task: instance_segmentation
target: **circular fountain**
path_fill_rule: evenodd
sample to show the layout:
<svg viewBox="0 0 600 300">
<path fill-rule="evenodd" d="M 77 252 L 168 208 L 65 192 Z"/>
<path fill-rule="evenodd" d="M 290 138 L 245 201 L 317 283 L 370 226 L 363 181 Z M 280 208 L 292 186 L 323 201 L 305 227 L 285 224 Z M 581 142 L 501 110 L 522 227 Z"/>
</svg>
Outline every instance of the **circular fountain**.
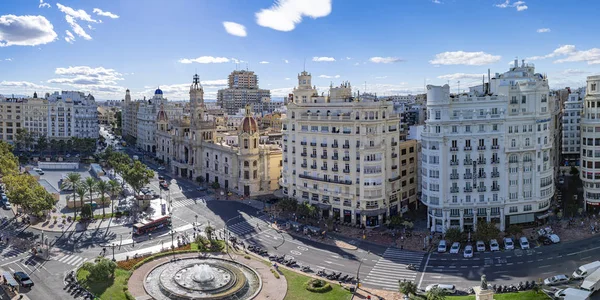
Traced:
<svg viewBox="0 0 600 300">
<path fill-rule="evenodd" d="M 175 261 L 170 261 L 159 265 L 147 274 L 144 284 L 147 293 L 156 299 L 192 299 L 215 300 L 240 299 L 253 299 L 260 290 L 261 286 L 260 276 L 253 270 L 247 266 L 233 261 L 214 258 L 205 259 L 195 258 L 188 258 Z"/>
</svg>

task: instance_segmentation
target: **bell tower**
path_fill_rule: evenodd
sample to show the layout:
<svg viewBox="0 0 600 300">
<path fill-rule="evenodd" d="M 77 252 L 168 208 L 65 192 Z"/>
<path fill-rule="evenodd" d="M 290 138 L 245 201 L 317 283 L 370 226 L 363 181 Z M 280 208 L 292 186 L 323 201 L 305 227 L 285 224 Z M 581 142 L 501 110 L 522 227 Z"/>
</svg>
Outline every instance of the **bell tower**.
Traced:
<svg viewBox="0 0 600 300">
<path fill-rule="evenodd" d="M 190 88 L 190 106 L 191 120 L 192 126 L 195 126 L 204 119 L 204 92 L 200 80 L 199 75 L 195 74 L 193 77 L 193 82 Z"/>
</svg>

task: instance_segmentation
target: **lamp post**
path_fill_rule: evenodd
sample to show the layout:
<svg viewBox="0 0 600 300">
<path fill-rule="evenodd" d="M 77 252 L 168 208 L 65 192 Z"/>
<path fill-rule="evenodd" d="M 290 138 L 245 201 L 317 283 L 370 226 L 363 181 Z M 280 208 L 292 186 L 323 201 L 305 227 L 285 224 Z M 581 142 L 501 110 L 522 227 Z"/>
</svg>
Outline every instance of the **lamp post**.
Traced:
<svg viewBox="0 0 600 300">
<path fill-rule="evenodd" d="M 368 250 L 363 256 L 360 261 L 359 264 L 356 275 L 357 283 L 357 290 L 360 286 L 360 279 L 359 277 L 360 269 L 364 260 L 365 256 L 368 254 L 370 254 L 370 250 Z M 356 294 L 356 291 L 355 292 Z"/>
<path fill-rule="evenodd" d="M 225 222 L 224 229 L 224 236 L 226 248 L 226 252 L 227 252 L 231 259 L 231 256 L 229 255 L 228 246 L 228 235 L 229 237 L 228 224 L 229 222 L 242 216 L 240 215 L 233 217 L 229 219 Z"/>
<path fill-rule="evenodd" d="M 114 262 L 116 261 L 115 256 L 115 251 L 114 253 L 116 245 L 116 244 L 113 243 L 112 246 L 112 261 Z"/>
<path fill-rule="evenodd" d="M 172 241 L 171 246 L 171 247 L 173 254 L 173 258 L 175 254 L 174 249 L 174 235 L 175 233 L 172 229 L 170 233 Z"/>
<path fill-rule="evenodd" d="M 197 219 L 198 221 L 198 216 L 196 213 L 195 218 L 195 227 L 196 227 L 198 223 Z"/>
</svg>

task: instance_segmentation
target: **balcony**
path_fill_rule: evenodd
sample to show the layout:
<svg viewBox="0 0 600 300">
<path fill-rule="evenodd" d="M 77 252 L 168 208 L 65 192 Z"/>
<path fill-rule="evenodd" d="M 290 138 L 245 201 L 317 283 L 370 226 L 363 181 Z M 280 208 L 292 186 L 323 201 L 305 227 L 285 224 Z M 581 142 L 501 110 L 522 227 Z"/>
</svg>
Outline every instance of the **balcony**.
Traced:
<svg viewBox="0 0 600 300">
<path fill-rule="evenodd" d="M 487 160 L 484 158 L 482 159 L 477 159 L 477 164 L 483 165 L 486 164 Z"/>
<path fill-rule="evenodd" d="M 312 158 L 316 158 L 317 156 L 317 154 L 315 153 L 313 153 L 309 156 Z"/>
<path fill-rule="evenodd" d="M 483 150 L 486 150 L 486 146 L 479 146 L 478 145 L 477 150 L 481 150 L 479 151 Z"/>
<path fill-rule="evenodd" d="M 466 179 L 472 179 L 472 173 L 465 173 L 464 175 L 463 173 L 463 178 Z"/>
<path fill-rule="evenodd" d="M 350 147 L 350 145 L 348 144 L 344 144 L 343 147 L 345 149 L 349 149 Z"/>
<path fill-rule="evenodd" d="M 301 141 L 301 145 L 302 145 L 306 146 L 307 144 L 307 142 L 305 141 Z"/>
<path fill-rule="evenodd" d="M 391 169 L 394 170 L 395 170 L 399 167 L 396 165 L 392 165 Z"/>
<path fill-rule="evenodd" d="M 391 156 L 393 158 L 397 158 L 398 156 L 398 154 L 396 153 L 392 153 Z"/>
<path fill-rule="evenodd" d="M 350 157 L 349 156 L 345 156 L 344 158 L 343 156 L 343 161 L 350 161 Z"/>
<path fill-rule="evenodd" d="M 499 176 L 499 172 L 492 172 L 491 174 L 491 178 L 498 178 Z"/>
<path fill-rule="evenodd" d="M 457 193 L 459 192 L 459 188 L 457 187 L 451 187 L 450 190 L 451 193 Z"/>
<path fill-rule="evenodd" d="M 498 158 L 492 158 L 491 163 L 492 164 L 498 164 L 500 163 L 500 159 Z"/>
<path fill-rule="evenodd" d="M 321 143 L 321 145 L 320 143 L 321 147 L 327 147 L 328 144 L 326 143 Z"/>
<path fill-rule="evenodd" d="M 316 142 L 312 142 L 311 141 L 310 146 L 317 146 L 317 143 Z"/>
<path fill-rule="evenodd" d="M 499 185 L 495 185 L 497 186 L 492 186 L 491 191 L 499 191 L 500 190 Z"/>
<path fill-rule="evenodd" d="M 338 148 L 339 145 L 336 143 L 335 143 L 330 146 L 333 148 Z"/>
<path fill-rule="evenodd" d="M 350 173 L 350 169 L 345 169 L 344 168 L 343 173 Z"/>
<path fill-rule="evenodd" d="M 466 187 L 462 189 L 464 190 L 462 191 L 467 192 L 472 192 L 473 191 L 472 187 Z"/>
<path fill-rule="evenodd" d="M 338 160 L 339 157 L 336 155 L 335 155 L 330 158 L 333 160 Z"/>
<path fill-rule="evenodd" d="M 297 152 L 294 150 L 292 150 L 292 154 L 295 154 Z"/>
<path fill-rule="evenodd" d="M 311 165 L 311 169 L 317 169 L 317 165 Z"/>
<path fill-rule="evenodd" d="M 459 161 L 457 160 L 451 160 L 450 163 L 451 166 L 455 166 L 459 165 Z"/>
<path fill-rule="evenodd" d="M 464 151 L 468 151 L 472 150 L 472 147 L 470 146 L 465 146 L 464 149 Z"/>
<path fill-rule="evenodd" d="M 360 171 L 360 168 L 357 168 L 356 171 L 358 173 L 360 173 L 361 169 Z"/>
<path fill-rule="evenodd" d="M 301 152 L 301 156 L 306 157 L 308 155 L 307 152 L 303 152 L 302 154 Z"/>
<path fill-rule="evenodd" d="M 306 165 L 308 164 L 305 163 L 301 164 L 302 169 L 303 168 L 306 168 L 308 166 Z"/>
<path fill-rule="evenodd" d="M 491 148 L 493 150 L 498 150 L 499 149 L 499 145 L 492 145 Z"/>
<path fill-rule="evenodd" d="M 451 180 L 455 180 L 459 179 L 459 174 L 455 173 L 451 174 L 450 173 L 450 178 Z"/>
<path fill-rule="evenodd" d="M 463 165 L 472 165 L 473 162 L 472 159 L 464 159 L 463 163 L 465 164 Z"/>
<path fill-rule="evenodd" d="M 459 150 L 458 149 L 457 147 L 451 147 L 450 150 L 451 152 L 455 152 Z"/>
<path fill-rule="evenodd" d="M 288 161 L 288 159 L 284 159 L 284 162 L 287 163 Z"/>
<path fill-rule="evenodd" d="M 326 154 L 322 154 L 324 155 L 321 155 L 321 159 L 327 159 L 328 156 Z"/>
<path fill-rule="evenodd" d="M 334 172 L 338 172 L 339 171 L 338 167 L 333 167 L 332 170 Z"/>
<path fill-rule="evenodd" d="M 479 186 L 477 189 L 478 192 L 485 192 L 487 191 L 487 187 L 485 186 Z"/>
<path fill-rule="evenodd" d="M 283 152 L 286 153 L 288 152 L 288 149 L 286 148 L 284 148 Z"/>
<path fill-rule="evenodd" d="M 301 174 L 300 173 L 299 177 L 305 179 L 315 180 L 325 182 L 342 184 L 351 185 L 352 183 L 352 181 L 348 180 L 341 180 L 327 179 L 313 176 Z"/>
<path fill-rule="evenodd" d="M 486 173 L 479 173 L 478 176 L 478 178 L 486 178 Z"/>
<path fill-rule="evenodd" d="M 396 176 L 388 179 L 389 182 L 392 182 L 400 179 L 402 177 L 399 175 Z"/>
<path fill-rule="evenodd" d="M 393 141 L 391 144 L 391 146 L 397 146 L 398 144 L 398 142 Z"/>
<path fill-rule="evenodd" d="M 323 166 L 322 165 L 321 170 L 326 171 L 328 170 L 328 167 L 327 166 Z"/>
</svg>

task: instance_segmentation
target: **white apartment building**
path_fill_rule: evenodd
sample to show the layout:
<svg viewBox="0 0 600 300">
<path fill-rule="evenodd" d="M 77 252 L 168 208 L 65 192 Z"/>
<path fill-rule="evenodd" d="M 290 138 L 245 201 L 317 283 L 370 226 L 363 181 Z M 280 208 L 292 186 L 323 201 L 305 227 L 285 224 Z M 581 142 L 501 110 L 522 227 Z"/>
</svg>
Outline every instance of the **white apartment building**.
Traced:
<svg viewBox="0 0 600 300">
<path fill-rule="evenodd" d="M 450 95 L 450 86 L 427 86 L 427 121 L 422 135 L 422 201 L 428 208 L 428 227 L 434 232 L 444 232 L 450 227 L 457 227 L 463 230 L 475 230 L 478 222 L 494 222 L 502 231 L 510 224 L 530 223 L 545 218 L 554 192 L 553 176 L 554 166 L 550 159 L 553 142 L 553 136 L 548 98 L 549 94 L 548 82 L 544 76 L 535 72 L 534 66 L 523 62 L 520 67 L 517 60 L 507 73 L 498 74 L 482 87 L 481 91 L 476 90 L 458 95 Z"/>
<path fill-rule="evenodd" d="M 580 134 L 581 131 L 580 126 L 581 114 L 583 107 L 583 100 L 585 96 L 585 89 L 579 89 L 573 91 L 569 94 L 567 99 L 564 103 L 562 118 L 563 123 L 562 130 L 562 151 L 563 161 L 571 165 L 576 165 L 579 161 L 581 137 Z"/>
<path fill-rule="evenodd" d="M 284 157 L 281 183 L 283 194 L 298 201 L 313 204 L 321 209 L 322 216 L 326 218 L 331 216 L 343 222 L 371 226 L 383 225 L 389 216 L 397 215 L 403 210 L 401 206 L 402 196 L 399 149 L 399 116 L 393 113 L 392 101 L 365 100 L 359 96 L 353 97 L 350 83 L 345 83 L 337 87 L 331 87 L 328 96 L 320 96 L 311 83 L 311 75 L 304 71 L 298 75 L 298 87 L 294 89 L 292 97 L 288 97 L 287 118 L 283 120 L 283 139 Z"/>
<path fill-rule="evenodd" d="M 587 93 L 585 97 L 582 117 L 581 120 L 581 152 L 580 177 L 583 182 L 585 204 L 584 208 L 588 209 L 588 205 L 595 208 L 600 205 L 600 76 L 589 76 L 587 79 Z"/>
</svg>

